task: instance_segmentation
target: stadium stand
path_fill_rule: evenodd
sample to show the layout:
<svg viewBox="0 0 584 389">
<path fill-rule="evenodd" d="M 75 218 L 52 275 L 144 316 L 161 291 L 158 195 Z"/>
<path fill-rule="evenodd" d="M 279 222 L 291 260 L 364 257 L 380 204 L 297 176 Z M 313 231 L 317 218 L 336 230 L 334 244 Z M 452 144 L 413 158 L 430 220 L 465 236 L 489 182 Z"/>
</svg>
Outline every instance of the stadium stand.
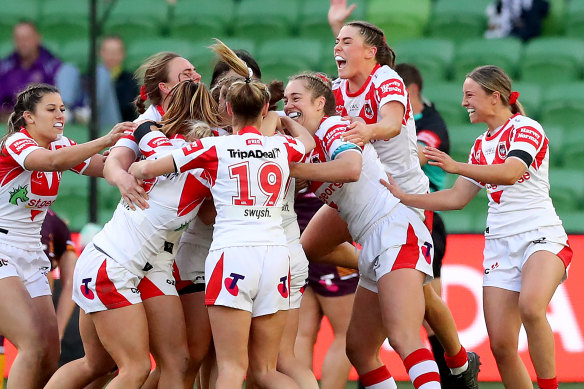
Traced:
<svg viewBox="0 0 584 389">
<path fill-rule="evenodd" d="M 405 62 L 414 64 L 419 69 L 427 83 L 446 80 L 449 76 L 452 61 L 454 53 L 454 43 L 448 39 L 430 38 L 421 38 L 423 39 L 410 40 L 399 42 L 392 46 L 396 54 L 396 62 L 401 63 Z"/>
<path fill-rule="evenodd" d="M 214 1 L 204 1 L 200 2 L 188 1 L 178 1 L 175 7 L 171 9 L 172 14 L 171 17 L 172 23 L 169 23 L 169 32 L 171 37 L 182 39 L 197 40 L 201 40 L 205 38 L 220 37 L 225 36 L 233 22 L 234 12 L 234 2 L 231 0 L 218 0 Z"/>
<path fill-rule="evenodd" d="M 515 38 L 487 39 L 480 38 L 464 41 L 456 49 L 452 63 L 452 72 L 454 81 L 464 79 L 465 75 L 478 66 L 489 64 L 495 65 L 501 67 L 510 77 L 514 77 L 517 73 L 517 66 L 521 55 L 522 47 L 521 41 Z"/>
<path fill-rule="evenodd" d="M 366 18 L 368 21 L 383 29 L 387 37 L 387 41 L 391 45 L 404 40 L 418 38 L 422 37 L 430 15 L 431 5 L 431 0 L 410 0 L 406 2 L 393 2 L 389 7 L 386 0 L 370 0 L 368 6 Z"/>
<path fill-rule="evenodd" d="M 582 64 L 584 61 L 584 42 L 580 39 L 574 39 L 559 37 L 544 37 L 531 40 L 525 47 L 523 56 L 521 60 L 521 81 L 537 82 L 543 85 L 549 85 L 561 82 L 574 81 L 580 79 L 582 75 Z"/>
<path fill-rule="evenodd" d="M 464 7 L 459 0 L 439 0 L 434 3 L 428 26 L 429 35 L 435 37 L 440 37 L 450 39 L 456 42 L 481 37 L 486 28 L 486 15 L 485 10 L 490 0 L 476 0 L 464 2 Z"/>
</svg>

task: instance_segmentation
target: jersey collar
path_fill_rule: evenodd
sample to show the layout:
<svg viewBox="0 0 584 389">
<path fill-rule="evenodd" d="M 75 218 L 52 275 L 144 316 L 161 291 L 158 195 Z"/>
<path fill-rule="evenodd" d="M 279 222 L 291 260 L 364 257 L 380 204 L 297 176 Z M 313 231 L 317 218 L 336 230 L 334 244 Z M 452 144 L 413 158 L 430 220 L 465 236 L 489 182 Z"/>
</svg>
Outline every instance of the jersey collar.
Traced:
<svg viewBox="0 0 584 389">
<path fill-rule="evenodd" d="M 161 105 L 156 105 L 155 107 L 161 116 L 161 117 L 164 116 L 165 112 Z"/>
<path fill-rule="evenodd" d="M 237 134 L 240 135 L 248 134 L 249 133 L 257 135 L 262 135 L 260 131 L 254 127 L 252 126 L 247 126 L 239 130 Z"/>
<path fill-rule="evenodd" d="M 507 120 L 504 125 L 503 125 L 496 130 L 490 135 L 489 136 L 487 131 L 487 134 L 484 139 L 488 141 L 493 139 L 504 129 L 505 129 L 512 119 L 521 114 L 517 113 L 516 113 Z"/>
<path fill-rule="evenodd" d="M 350 93 L 349 90 L 349 82 L 347 81 L 345 85 L 345 91 L 347 96 L 350 97 L 354 97 L 358 96 L 363 93 L 369 84 L 373 74 L 382 66 L 380 64 L 376 64 L 376 65 L 369 76 L 368 77 L 365 82 L 359 90 L 354 93 Z"/>
</svg>

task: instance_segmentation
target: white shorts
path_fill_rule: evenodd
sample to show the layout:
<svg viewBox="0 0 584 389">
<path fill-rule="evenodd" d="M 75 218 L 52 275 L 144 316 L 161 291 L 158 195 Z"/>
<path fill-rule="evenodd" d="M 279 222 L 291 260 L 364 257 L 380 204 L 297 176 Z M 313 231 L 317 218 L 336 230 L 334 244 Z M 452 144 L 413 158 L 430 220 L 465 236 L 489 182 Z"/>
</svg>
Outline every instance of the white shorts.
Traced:
<svg viewBox="0 0 584 389">
<path fill-rule="evenodd" d="M 430 282 L 433 278 L 432 262 L 434 249 L 430 233 L 418 215 L 402 204 L 398 204 L 389 214 L 375 223 L 359 242 L 362 246 L 359 258 L 359 268 L 360 276 L 359 285 L 373 292 L 378 293 L 377 283 L 381 277 L 394 270 L 405 268 L 415 269 L 427 275 L 424 283 Z"/>
<path fill-rule="evenodd" d="M 521 274 L 523 266 L 533 253 L 543 250 L 555 254 L 563 261 L 566 271 L 563 280 L 567 279 L 567 270 L 572 258 L 572 250 L 569 245 L 568 238 L 562 226 L 549 226 L 506 237 L 491 239 L 486 239 L 485 244 L 483 265 L 484 269 L 483 286 L 493 286 L 508 290 L 519 292 L 521 288 Z"/>
<path fill-rule="evenodd" d="M 205 261 L 209 253 L 209 246 L 190 242 L 186 242 L 180 241 L 175 260 L 175 278 L 177 281 L 177 288 L 180 294 L 184 294 L 203 291 L 205 286 Z"/>
<path fill-rule="evenodd" d="M 77 261 L 73 277 L 73 299 L 81 309 L 88 313 L 118 308 L 135 304 L 142 303 L 141 295 L 138 286 L 140 282 L 140 278 L 103 253 L 97 250 L 91 242 L 84 250 Z"/>
<path fill-rule="evenodd" d="M 300 308 L 303 293 L 308 281 L 308 260 L 298 238 L 296 241 L 289 243 L 290 259 L 290 309 L 296 309 Z"/>
<path fill-rule="evenodd" d="M 272 314 L 280 310 L 289 310 L 289 274 L 290 270 L 289 251 L 288 246 L 245 246 L 243 247 L 231 247 L 210 251 L 205 264 L 206 281 L 205 300 L 206 305 L 219 305 L 251 312 L 253 317 Z"/>
<path fill-rule="evenodd" d="M 151 262 L 152 268 L 146 271 L 139 285 L 142 300 L 145 300 L 154 297 L 166 295 L 169 296 L 177 296 L 176 282 L 173 274 L 174 254 L 164 251 L 155 256 Z"/>
<path fill-rule="evenodd" d="M 14 276 L 19 277 L 27 290 L 31 298 L 48 295 L 51 295 L 51 289 L 46 275 L 51 270 L 51 263 L 42 249 L 34 250 L 23 250 L 17 247 L 0 242 L 0 279 Z"/>
</svg>

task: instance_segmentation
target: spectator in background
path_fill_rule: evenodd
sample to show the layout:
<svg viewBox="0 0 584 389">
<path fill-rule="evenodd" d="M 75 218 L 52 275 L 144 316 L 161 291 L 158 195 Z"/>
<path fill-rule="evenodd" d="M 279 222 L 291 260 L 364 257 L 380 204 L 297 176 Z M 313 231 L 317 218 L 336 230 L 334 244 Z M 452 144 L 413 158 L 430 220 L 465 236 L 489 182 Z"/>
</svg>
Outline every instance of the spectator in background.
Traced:
<svg viewBox="0 0 584 389">
<path fill-rule="evenodd" d="M 123 62 L 126 56 L 124 43 L 119 36 L 106 36 L 102 41 L 100 51 L 102 63 L 99 67 L 105 67 L 110 75 L 111 81 L 114 85 L 120 114 L 123 121 L 133 121 L 137 116 L 136 110 L 133 103 L 135 96 L 139 94 L 139 88 L 135 79 L 132 73 L 123 69 Z"/>
<path fill-rule="evenodd" d="M 486 11 L 488 18 L 488 29 L 485 33 L 485 38 L 501 38 L 511 36 L 517 37 L 525 41 L 540 35 L 542 31 L 542 23 L 544 19 L 548 14 L 550 6 L 548 0 L 495 0 L 488 6 Z"/>
<path fill-rule="evenodd" d="M 44 83 L 57 86 L 60 91 L 64 103 L 68 106 L 72 106 L 80 99 L 81 84 L 79 71 L 74 65 L 63 63 L 41 44 L 41 37 L 35 24 L 29 21 L 20 21 L 13 28 L 14 52 L 0 61 L 0 117 L 3 121 L 12 111 L 16 101 L 16 95 L 31 83 Z"/>
<path fill-rule="evenodd" d="M 402 63 L 395 66 L 395 70 L 403 80 L 409 95 L 415 121 L 418 146 L 418 155 L 422 169 L 429 179 L 430 191 L 434 192 L 445 188 L 446 172 L 439 167 L 428 164 L 428 160 L 422 152 L 425 146 L 434 147 L 449 154 L 449 137 L 446 124 L 432 103 L 422 98 L 423 80 L 420 72 L 414 65 Z M 446 232 L 444 224 L 438 213 L 434 212 L 431 232 L 434 245 L 434 258 L 433 265 L 434 279 L 431 284 L 436 293 L 441 296 L 442 287 L 440 278 L 442 263 L 446 246 Z M 450 372 L 444 359 L 444 349 L 430 327 L 424 323 L 435 359 L 438 365 L 443 385 L 449 382 Z"/>
</svg>

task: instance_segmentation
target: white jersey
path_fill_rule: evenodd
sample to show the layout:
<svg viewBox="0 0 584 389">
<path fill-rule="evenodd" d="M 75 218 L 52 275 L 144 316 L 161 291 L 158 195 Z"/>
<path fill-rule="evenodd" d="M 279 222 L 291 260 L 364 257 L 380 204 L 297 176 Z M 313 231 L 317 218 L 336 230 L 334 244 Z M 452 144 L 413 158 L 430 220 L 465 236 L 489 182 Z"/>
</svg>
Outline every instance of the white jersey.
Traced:
<svg viewBox="0 0 584 389">
<path fill-rule="evenodd" d="M 159 254 L 165 252 L 170 254 L 161 258 L 169 260 L 169 267 L 173 256 L 174 248 L 187 225 L 195 216 L 205 198 L 210 195 L 206 180 L 202 176 L 203 172 L 200 168 L 181 174 L 174 173 L 145 181 L 144 188 L 149 196 L 149 208 L 131 210 L 122 198 L 112 218 L 93 239 L 94 245 L 134 274 L 141 276 L 153 266 L 148 261 L 161 260 Z M 154 159 L 184 145 L 184 140 L 177 139 L 172 141 L 159 131 L 152 131 L 140 140 L 140 152 L 148 159 Z"/>
<path fill-rule="evenodd" d="M 56 172 L 30 171 L 25 169 L 25 161 L 30 153 L 41 148 L 25 129 L 11 135 L 7 138 L 0 155 L 0 240 L 17 246 L 26 250 L 35 250 L 41 247 L 40 231 L 48 209 L 55 201 L 58 193 L 62 172 Z M 49 144 L 48 149 L 53 150 L 77 144 L 73 141 L 62 135 L 59 139 Z M 88 159 L 70 170 L 82 174 L 89 164 L 91 159 Z"/>
<path fill-rule="evenodd" d="M 290 137 L 278 135 L 266 137 L 253 127 L 245 127 L 236 135 L 201 139 L 172 153 L 178 171 L 182 172 L 195 168 L 205 168 L 204 176 L 210 185 L 217 214 L 215 221 L 213 239 L 211 250 L 234 246 L 286 245 L 285 237 L 283 232 L 281 212 L 286 183 L 289 176 L 289 162 L 299 162 L 303 157 L 305 149 L 303 144 Z"/>
<path fill-rule="evenodd" d="M 549 154 L 548 139 L 539 123 L 527 117 L 517 114 L 512 117 L 501 127 L 489 136 L 486 132 L 477 138 L 469 155 L 469 163 L 477 165 L 491 165 L 504 163 L 507 158 L 516 158 L 522 161 L 528 168 L 522 177 L 512 185 L 494 185 L 465 178 L 479 186 L 486 188 L 489 200 L 487 223 L 485 234 L 486 238 L 497 238 L 516 234 L 546 226 L 562 225 L 556 213 L 549 194 L 549 181 L 548 177 L 549 163 Z"/>
<path fill-rule="evenodd" d="M 348 91 L 348 80 L 339 78 L 334 81 L 332 89 L 336 99 L 336 113 L 341 116 L 361 117 L 368 124 L 377 123 L 380 117 L 380 108 L 388 102 L 396 101 L 404 106 L 404 113 L 400 134 L 390 139 L 371 141 L 386 171 L 390 173 L 403 190 L 408 193 L 427 193 L 429 189 L 429 180 L 421 169 L 417 151 L 417 140 L 415 124 L 407 91 L 401 78 L 391 67 L 377 65 L 361 89 L 353 94 Z"/>
<path fill-rule="evenodd" d="M 289 243 L 299 240 L 300 236 L 300 229 L 297 220 L 297 215 L 294 208 L 295 194 L 295 179 L 291 176 L 285 189 L 286 190 L 282 208 L 282 226 L 284 229 L 287 241 Z"/>
<path fill-rule="evenodd" d="M 368 144 L 362 149 L 352 143 L 342 140 L 342 136 L 348 123 L 337 116 L 323 119 L 315 135 L 317 146 L 308 158 L 311 163 L 321 163 L 334 160 L 340 154 L 346 152 L 357 152 L 362 153 L 362 168 L 359 180 L 351 183 L 326 183 L 311 181 L 311 189 L 321 201 L 338 210 L 342 219 L 347 222 L 349 231 L 354 240 L 358 241 L 375 222 L 388 214 L 400 202 L 389 191 L 380 184 L 379 180 L 387 177 L 372 146 Z"/>
</svg>

